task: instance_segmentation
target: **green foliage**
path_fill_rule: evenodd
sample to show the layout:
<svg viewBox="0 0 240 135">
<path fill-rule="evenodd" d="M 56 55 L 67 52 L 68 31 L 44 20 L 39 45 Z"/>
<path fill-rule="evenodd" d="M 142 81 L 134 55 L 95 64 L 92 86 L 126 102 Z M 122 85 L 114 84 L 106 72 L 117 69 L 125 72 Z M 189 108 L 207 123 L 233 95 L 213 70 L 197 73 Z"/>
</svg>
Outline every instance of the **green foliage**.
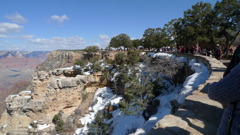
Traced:
<svg viewBox="0 0 240 135">
<path fill-rule="evenodd" d="M 102 72 L 103 74 L 102 80 L 106 80 L 110 79 L 110 74 L 109 70 L 105 68 L 105 70 L 104 68 Z"/>
<path fill-rule="evenodd" d="M 98 56 L 93 56 L 89 61 L 89 62 L 94 63 L 95 63 L 100 60 L 100 57 Z"/>
<path fill-rule="evenodd" d="M 100 50 L 98 46 L 89 46 L 84 49 L 84 50 L 86 53 L 90 53 L 97 52 Z"/>
<path fill-rule="evenodd" d="M 64 122 L 62 119 L 62 113 L 64 112 L 60 111 L 58 114 L 53 117 L 52 121 L 55 125 L 55 129 L 57 133 L 60 133 L 65 129 L 63 128 Z"/>
<path fill-rule="evenodd" d="M 201 2 L 196 3 L 198 4 L 193 5 L 191 9 L 185 10 L 183 18 L 175 19 L 171 21 L 165 25 L 165 29 L 167 30 L 167 34 L 174 38 L 174 42 L 179 45 L 204 44 L 208 44 L 210 48 L 214 49 L 217 42 L 221 44 L 224 50 L 227 50 L 236 38 L 240 32 L 240 26 L 238 26 L 240 23 L 240 0 L 223 0 L 221 1 L 217 1 L 214 7 L 209 3 Z M 154 30 L 150 30 L 151 33 Z"/>
<path fill-rule="evenodd" d="M 156 79 L 156 80 L 152 82 L 153 88 L 153 92 L 154 96 L 156 96 L 160 95 L 163 91 L 164 90 L 168 89 L 167 88 L 165 85 L 165 83 L 161 80 L 163 79 L 158 79 L 160 78 Z"/>
<path fill-rule="evenodd" d="M 120 34 L 112 38 L 110 42 L 109 47 L 117 48 L 122 47 L 127 48 L 131 48 L 133 47 L 132 42 L 130 38 L 127 34 L 121 33 L 123 34 Z"/>
<path fill-rule="evenodd" d="M 102 70 L 102 69 L 99 63 L 93 63 L 91 67 L 91 68 L 93 71 L 94 72 L 98 72 Z"/>
<path fill-rule="evenodd" d="M 115 57 L 114 62 L 113 60 L 114 63 L 112 64 L 117 65 L 121 65 L 125 64 L 125 63 L 127 59 L 127 57 L 125 53 L 118 53 Z"/>
<path fill-rule="evenodd" d="M 124 112 L 127 115 L 131 114 L 134 115 L 139 115 L 137 114 L 140 110 L 143 111 L 150 100 L 152 100 L 153 96 L 154 96 L 152 92 L 153 86 L 150 81 L 140 82 L 136 78 L 136 72 L 138 71 L 134 71 L 132 67 L 130 75 L 129 73 L 124 70 L 119 74 L 116 77 L 116 85 L 121 91 L 117 93 L 119 93 L 123 95 L 123 99 L 120 101 L 119 106 L 120 110 Z"/>
<path fill-rule="evenodd" d="M 138 51 L 128 50 L 127 57 L 127 62 L 130 66 L 134 66 L 135 64 L 139 63 L 140 59 L 139 52 Z"/>
<path fill-rule="evenodd" d="M 107 135 L 111 134 L 109 132 L 109 125 L 104 123 L 104 121 L 106 118 L 104 115 L 103 111 L 100 110 L 95 116 L 94 122 L 90 123 L 87 125 L 89 129 L 88 134 L 89 135 Z"/>
<path fill-rule="evenodd" d="M 38 123 L 32 122 L 30 124 L 31 127 L 36 128 L 38 127 L 37 124 Z"/>
<path fill-rule="evenodd" d="M 75 61 L 75 65 L 80 65 L 81 67 L 85 67 L 83 66 L 87 65 L 88 61 L 84 59 L 80 60 L 76 62 Z"/>
<path fill-rule="evenodd" d="M 125 84 L 130 81 L 131 77 L 132 76 L 128 76 L 126 70 L 124 70 L 118 74 L 115 79 L 115 81 L 116 79 L 115 84 L 117 87 L 116 93 L 122 95 L 125 91 Z"/>
<path fill-rule="evenodd" d="M 89 46 L 84 49 L 85 54 L 84 55 L 85 59 L 89 60 L 93 59 L 95 55 L 94 54 L 100 50 L 98 46 Z"/>
<path fill-rule="evenodd" d="M 55 114 L 52 120 L 53 123 L 56 124 L 61 120 L 60 116 L 57 114 L 56 116 Z"/>
<path fill-rule="evenodd" d="M 61 121 L 57 122 L 56 126 L 55 124 L 55 129 L 57 133 L 59 133 L 63 131 L 64 130 L 63 126 L 64 124 L 63 120 L 59 120 Z"/>
<path fill-rule="evenodd" d="M 164 46 L 169 46 L 171 43 L 171 38 L 169 34 L 168 36 L 166 29 L 156 28 L 152 29 L 154 28 L 150 28 L 146 30 L 145 31 L 143 35 L 143 46 L 146 48 L 160 48 Z"/>
<path fill-rule="evenodd" d="M 137 64 L 138 62 L 139 64 L 140 58 L 139 53 L 138 51 L 128 50 L 127 54 L 125 53 L 119 53 L 116 55 L 114 60 L 113 61 L 109 61 L 109 63 L 111 63 L 113 65 L 120 66 L 120 68 L 123 68 L 125 64 L 129 66 L 133 66 Z"/>
<path fill-rule="evenodd" d="M 133 41 L 132 39 L 132 44 L 134 48 L 139 48 L 137 47 L 142 46 L 142 41 L 139 39 L 134 39 Z"/>
<path fill-rule="evenodd" d="M 193 8 L 188 10 L 184 12 L 185 29 L 188 34 L 188 39 L 189 37 L 190 42 L 195 43 L 207 42 L 210 41 L 209 37 L 207 37 L 208 28 L 207 30 L 205 26 L 206 25 L 205 20 L 207 15 L 211 13 L 212 9 L 212 5 L 209 3 L 199 2 L 191 7 Z"/>
<path fill-rule="evenodd" d="M 213 13 L 214 11 L 216 19 L 216 24 L 218 27 L 218 36 L 226 38 L 225 39 L 225 44 L 224 49 L 229 49 L 229 48 L 231 44 L 236 38 L 240 31 L 240 1 L 238 0 L 221 0 L 223 1 L 218 1 L 214 7 Z"/>
</svg>

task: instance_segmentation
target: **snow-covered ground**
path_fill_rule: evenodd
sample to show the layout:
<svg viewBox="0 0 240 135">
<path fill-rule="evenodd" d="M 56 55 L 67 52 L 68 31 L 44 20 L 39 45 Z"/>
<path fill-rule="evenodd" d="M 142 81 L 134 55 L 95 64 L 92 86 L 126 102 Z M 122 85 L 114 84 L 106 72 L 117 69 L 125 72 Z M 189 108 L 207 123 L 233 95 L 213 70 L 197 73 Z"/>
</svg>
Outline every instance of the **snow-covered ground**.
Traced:
<svg viewBox="0 0 240 135">
<path fill-rule="evenodd" d="M 37 124 L 37 129 L 40 131 L 50 127 L 50 125 L 45 123 L 45 124 L 40 125 L 42 124 Z M 30 124 L 28 127 L 29 129 L 33 128 Z M 37 121 L 32 121 L 35 123 L 37 123 Z"/>
<path fill-rule="evenodd" d="M 155 98 L 156 100 L 157 98 L 160 102 L 160 106 L 158 108 L 158 113 L 157 113 L 149 118 L 149 120 L 144 123 L 141 128 L 137 129 L 135 133 L 133 134 L 137 135 L 142 134 L 140 135 L 146 134 L 149 130 L 150 132 L 151 128 L 155 126 L 155 123 L 161 119 L 166 115 L 170 114 L 172 108 L 169 101 L 176 100 L 178 101 L 178 103 L 182 104 L 187 96 L 190 95 L 193 91 L 198 89 L 198 85 L 202 84 L 203 83 L 209 78 L 210 74 L 206 66 L 202 63 L 196 63 L 196 60 L 194 59 L 192 60 L 190 60 L 188 64 L 195 73 L 187 77 L 184 83 L 182 88 L 178 87 L 176 87 L 174 91 L 171 93 L 163 95 L 161 95 Z M 186 58 L 181 58 L 183 63 L 184 62 L 187 61 Z M 176 59 L 180 59 L 176 57 L 169 55 L 169 57 Z"/>
<path fill-rule="evenodd" d="M 191 91 L 197 90 L 198 86 L 206 81 L 210 75 L 210 74 L 206 66 L 202 63 L 196 63 L 196 60 L 190 60 L 188 64 L 192 69 L 195 73 L 187 77 L 182 87 L 178 86 L 176 87 L 172 86 L 169 88 L 175 90 L 170 93 L 166 93 L 159 96 L 154 99 L 160 101 L 157 113 L 151 116 L 147 122 L 141 114 L 136 116 L 134 115 L 125 115 L 118 109 L 112 112 L 113 118 L 107 121 L 111 123 L 112 133 L 114 135 L 123 135 L 131 133 L 134 135 L 145 134 L 149 131 L 154 127 L 156 122 L 163 118 L 166 115 L 170 114 L 172 108 L 169 101 L 177 100 L 180 104 L 184 102 L 185 98 L 193 92 Z M 91 112 L 84 117 L 80 119 L 84 127 L 77 130 L 76 133 L 78 135 L 86 134 L 88 130 L 87 123 L 94 121 L 94 117 L 97 112 L 102 109 L 110 102 L 113 104 L 118 104 L 121 98 L 121 97 L 113 94 L 110 89 L 106 88 L 101 88 L 97 90 L 93 101 L 97 100 L 97 102 L 94 106 L 90 108 Z M 183 57 L 177 57 L 171 54 L 163 53 L 150 53 L 149 56 L 160 58 L 170 58 L 174 59 L 179 62 L 187 62 L 188 60 Z M 115 74 L 113 79 L 115 78 L 118 73 Z"/>
<path fill-rule="evenodd" d="M 80 120 L 83 125 L 84 125 L 83 128 L 80 128 L 76 130 L 75 134 L 79 135 L 83 135 L 87 134 L 88 130 L 87 124 L 93 122 L 94 120 L 94 118 L 98 111 L 104 109 L 105 106 L 109 103 L 111 103 L 113 105 L 117 105 L 122 98 L 121 96 L 114 95 L 109 88 L 105 87 L 103 88 L 99 88 L 96 92 L 94 97 L 94 101 L 92 102 L 96 102 L 96 104 L 89 108 L 90 112 L 90 113 L 86 115 L 82 118 Z"/>
</svg>

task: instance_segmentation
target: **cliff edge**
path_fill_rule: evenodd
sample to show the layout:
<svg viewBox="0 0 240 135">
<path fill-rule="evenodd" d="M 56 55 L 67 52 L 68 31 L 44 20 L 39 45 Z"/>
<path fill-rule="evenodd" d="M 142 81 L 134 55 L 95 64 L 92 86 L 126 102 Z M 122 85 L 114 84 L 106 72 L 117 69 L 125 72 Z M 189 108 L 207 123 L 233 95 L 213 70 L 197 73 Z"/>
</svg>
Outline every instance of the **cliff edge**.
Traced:
<svg viewBox="0 0 240 135">
<path fill-rule="evenodd" d="M 195 57 L 199 61 L 203 62 L 204 64 L 208 66 L 209 71 L 211 71 L 211 74 L 209 78 L 206 83 L 199 86 L 197 91 L 195 91 L 190 95 L 186 98 L 184 103 L 178 110 L 175 114 L 167 115 L 162 119 L 156 123 L 154 128 L 150 131 L 149 135 L 177 135 L 175 134 L 182 135 L 189 135 L 187 134 L 196 135 L 211 135 L 216 134 L 220 121 L 223 110 L 221 104 L 208 98 L 206 86 L 210 83 L 219 81 L 221 79 L 226 68 L 222 63 L 214 58 L 198 55 L 196 56 L 187 56 L 188 58 Z"/>
</svg>

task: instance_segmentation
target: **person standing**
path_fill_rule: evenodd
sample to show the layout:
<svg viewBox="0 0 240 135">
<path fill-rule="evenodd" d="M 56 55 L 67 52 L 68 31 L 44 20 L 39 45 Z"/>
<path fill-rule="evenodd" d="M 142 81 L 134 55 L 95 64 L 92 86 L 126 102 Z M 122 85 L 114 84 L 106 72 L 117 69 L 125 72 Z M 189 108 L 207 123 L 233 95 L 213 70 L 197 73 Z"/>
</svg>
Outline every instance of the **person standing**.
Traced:
<svg viewBox="0 0 240 135">
<path fill-rule="evenodd" d="M 228 73 L 230 73 L 231 69 L 237 65 L 239 62 L 240 64 L 240 43 L 237 48 L 234 52 L 233 56 L 229 64 L 228 65 L 228 66 L 224 74 L 224 77 L 227 76 Z"/>
<path fill-rule="evenodd" d="M 216 47 L 215 54 L 215 58 L 218 60 L 220 60 L 221 56 L 221 50 L 219 44 L 217 44 Z"/>
<path fill-rule="evenodd" d="M 219 102 L 223 105 L 224 109 L 217 135 L 240 135 L 240 63 L 240 44 L 237 49 L 235 51 L 232 59 L 225 72 L 223 76 L 224 78 L 218 82 L 215 82 L 209 85 L 208 90 L 208 95 L 210 99 L 215 100 Z"/>
</svg>

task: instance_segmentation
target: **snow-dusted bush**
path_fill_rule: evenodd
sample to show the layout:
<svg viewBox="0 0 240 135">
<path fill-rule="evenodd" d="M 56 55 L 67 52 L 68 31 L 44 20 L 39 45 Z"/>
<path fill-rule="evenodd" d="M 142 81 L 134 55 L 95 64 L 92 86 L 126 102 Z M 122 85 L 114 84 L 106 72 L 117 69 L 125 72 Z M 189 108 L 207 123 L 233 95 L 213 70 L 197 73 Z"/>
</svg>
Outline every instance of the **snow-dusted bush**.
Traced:
<svg viewBox="0 0 240 135">
<path fill-rule="evenodd" d="M 95 118 L 93 122 L 88 124 L 89 125 L 87 125 L 89 129 L 88 134 L 89 135 L 105 135 L 109 134 L 110 131 L 109 126 L 108 124 L 104 123 L 104 120 L 107 119 L 107 118 L 104 113 L 103 110 L 100 110 L 95 116 Z"/>
</svg>

